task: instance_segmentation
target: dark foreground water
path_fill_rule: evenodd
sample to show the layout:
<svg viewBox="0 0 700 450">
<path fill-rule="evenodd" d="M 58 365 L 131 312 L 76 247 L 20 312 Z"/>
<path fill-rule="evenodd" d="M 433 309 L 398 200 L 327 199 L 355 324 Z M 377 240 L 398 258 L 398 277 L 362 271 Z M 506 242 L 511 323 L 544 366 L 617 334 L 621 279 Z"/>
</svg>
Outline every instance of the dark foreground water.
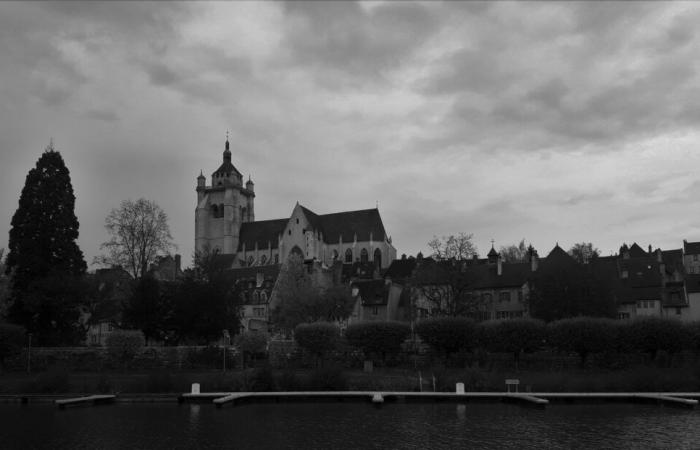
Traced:
<svg viewBox="0 0 700 450">
<path fill-rule="evenodd" d="M 245 405 L 218 409 L 210 405 L 142 404 L 117 404 L 59 410 L 51 405 L 0 404 L 0 448 L 100 449 L 243 448 L 283 449 L 410 448 L 415 449 L 502 448 L 700 448 L 700 412 L 647 405 L 551 405 L 542 410 L 499 404 L 387 404 L 379 408 L 360 403 L 282 404 Z"/>
</svg>

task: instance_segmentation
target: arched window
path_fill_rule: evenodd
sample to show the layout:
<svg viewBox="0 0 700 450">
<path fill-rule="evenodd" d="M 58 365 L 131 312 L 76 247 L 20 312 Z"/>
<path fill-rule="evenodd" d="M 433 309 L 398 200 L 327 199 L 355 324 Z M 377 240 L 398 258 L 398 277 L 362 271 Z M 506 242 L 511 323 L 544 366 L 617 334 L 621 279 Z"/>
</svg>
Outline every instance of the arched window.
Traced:
<svg viewBox="0 0 700 450">
<path fill-rule="evenodd" d="M 364 248 L 362 248 L 360 256 L 360 262 L 363 263 L 367 263 L 368 261 L 368 253 L 366 249 Z"/>
<path fill-rule="evenodd" d="M 381 268 L 382 264 L 381 257 L 381 252 L 379 248 L 378 248 L 376 249 L 375 249 L 373 258 L 375 266 Z"/>
<path fill-rule="evenodd" d="M 348 248 L 345 253 L 345 262 L 348 263 L 352 263 L 353 261 L 353 254 L 352 249 Z"/>
<path fill-rule="evenodd" d="M 302 260 L 304 259 L 304 254 L 301 249 L 297 246 L 296 245 L 291 249 L 290 254 L 290 258 L 293 254 L 294 255 Z"/>
<path fill-rule="evenodd" d="M 262 255 L 261 258 L 261 265 L 265 265 L 267 261 L 267 257 L 266 255 Z"/>
<path fill-rule="evenodd" d="M 279 264 L 279 254 L 275 254 L 274 258 L 275 264 Z"/>
<path fill-rule="evenodd" d="M 258 291 L 254 291 L 252 295 L 253 301 L 254 305 L 255 304 L 259 303 L 260 297 L 259 298 L 259 293 Z"/>
<path fill-rule="evenodd" d="M 266 303 L 268 299 L 267 293 L 264 291 L 262 291 L 260 295 L 260 298 L 262 303 Z"/>
<path fill-rule="evenodd" d="M 252 266 L 254 261 L 254 257 L 252 255 L 248 257 L 248 261 L 247 264 L 248 266 Z"/>
</svg>

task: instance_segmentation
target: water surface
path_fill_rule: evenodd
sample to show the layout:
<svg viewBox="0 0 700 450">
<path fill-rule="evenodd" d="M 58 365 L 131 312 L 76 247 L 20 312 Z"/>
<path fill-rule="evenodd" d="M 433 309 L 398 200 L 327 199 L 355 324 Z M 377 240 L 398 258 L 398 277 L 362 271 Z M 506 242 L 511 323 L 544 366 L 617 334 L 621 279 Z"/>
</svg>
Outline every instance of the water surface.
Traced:
<svg viewBox="0 0 700 450">
<path fill-rule="evenodd" d="M 324 449 L 373 448 L 381 449 L 524 448 L 700 448 L 700 412 L 640 404 L 550 405 L 544 410 L 501 404 L 385 404 L 380 409 L 364 403 L 283 403 L 279 404 L 254 404 L 218 409 L 210 405 L 142 404 L 118 404 L 60 410 L 52 405 L 0 405 L 0 448 L 101 449 L 139 448 L 143 449 L 218 448 Z"/>
</svg>

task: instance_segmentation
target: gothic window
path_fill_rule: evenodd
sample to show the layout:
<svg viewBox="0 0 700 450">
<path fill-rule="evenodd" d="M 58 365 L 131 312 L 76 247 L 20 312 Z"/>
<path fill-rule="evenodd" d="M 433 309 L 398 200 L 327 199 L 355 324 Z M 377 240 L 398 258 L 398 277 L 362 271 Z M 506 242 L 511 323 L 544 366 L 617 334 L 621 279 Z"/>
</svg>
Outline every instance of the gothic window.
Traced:
<svg viewBox="0 0 700 450">
<path fill-rule="evenodd" d="M 248 257 L 248 266 L 252 266 L 254 261 L 254 257 L 252 255 Z"/>
<path fill-rule="evenodd" d="M 268 299 L 267 293 L 264 291 L 262 291 L 260 295 L 261 302 L 266 303 Z"/>
<path fill-rule="evenodd" d="M 368 261 L 368 253 L 366 249 L 364 247 L 361 251 L 360 258 L 360 262 L 363 263 L 367 263 Z"/>
<path fill-rule="evenodd" d="M 266 255 L 262 255 L 261 260 L 261 265 L 265 265 L 267 261 L 267 259 Z"/>
<path fill-rule="evenodd" d="M 279 264 L 279 254 L 275 254 L 274 260 L 275 262 L 275 264 Z"/>
<path fill-rule="evenodd" d="M 376 248 L 374 252 L 373 258 L 375 266 L 381 268 L 382 263 L 381 260 L 381 252 L 379 248 Z"/>
<path fill-rule="evenodd" d="M 345 262 L 348 263 L 352 263 L 353 261 L 353 256 L 352 249 L 348 248 L 345 253 Z"/>
<path fill-rule="evenodd" d="M 259 293 L 258 291 L 254 291 L 252 296 L 253 300 L 254 305 L 255 304 L 259 303 L 260 297 L 259 298 Z"/>
</svg>

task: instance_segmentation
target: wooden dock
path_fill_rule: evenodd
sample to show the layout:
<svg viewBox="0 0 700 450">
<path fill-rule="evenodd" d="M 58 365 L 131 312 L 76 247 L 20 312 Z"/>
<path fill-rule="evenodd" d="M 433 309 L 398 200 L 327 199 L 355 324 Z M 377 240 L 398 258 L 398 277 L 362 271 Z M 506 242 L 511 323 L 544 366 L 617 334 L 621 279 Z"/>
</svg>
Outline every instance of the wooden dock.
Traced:
<svg viewBox="0 0 700 450">
<path fill-rule="evenodd" d="M 667 406 L 690 408 L 697 406 L 700 393 L 666 393 L 644 392 L 604 393 L 538 392 L 519 393 L 515 392 L 394 392 L 366 391 L 297 391 L 293 392 L 218 392 L 188 393 L 180 396 L 180 402 L 211 402 L 219 408 L 225 405 L 237 405 L 249 403 L 267 402 L 267 403 L 328 401 L 343 402 L 355 401 L 375 403 L 376 407 L 386 403 L 399 402 L 451 402 L 458 403 L 481 402 L 503 402 L 543 408 L 553 402 L 569 403 L 604 402 L 652 402 Z"/>
<path fill-rule="evenodd" d="M 93 395 L 89 396 L 73 398 L 56 400 L 55 399 L 55 403 L 60 409 L 64 409 L 69 406 L 88 405 L 92 405 L 106 403 L 111 403 L 115 401 L 117 395 Z"/>
</svg>

